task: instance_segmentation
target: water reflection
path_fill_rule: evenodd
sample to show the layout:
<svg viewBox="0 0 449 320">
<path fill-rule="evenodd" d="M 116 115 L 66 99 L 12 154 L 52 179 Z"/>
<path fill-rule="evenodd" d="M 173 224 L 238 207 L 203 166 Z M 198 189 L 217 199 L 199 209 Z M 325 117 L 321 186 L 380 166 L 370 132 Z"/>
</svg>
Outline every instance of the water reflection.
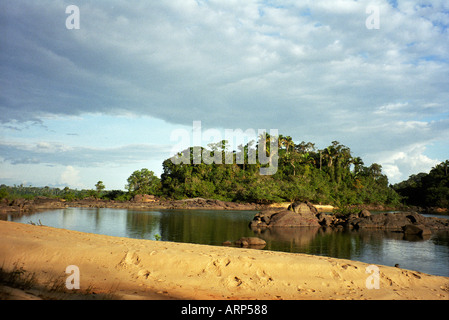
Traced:
<svg viewBox="0 0 449 320">
<path fill-rule="evenodd" d="M 232 212 L 208 210 L 196 210 L 194 211 L 176 210 L 170 211 L 162 211 L 161 220 L 161 232 L 162 240 L 183 242 L 190 243 L 219 245 L 228 240 L 233 241 L 245 236 L 254 236 L 253 232 L 248 227 L 248 219 L 252 218 L 254 212 L 249 211 L 237 212 L 239 211 Z"/>
<path fill-rule="evenodd" d="M 403 268 L 410 269 L 437 275 L 449 276 L 449 231 L 437 232 L 426 238 L 406 236 L 402 233 L 380 230 L 338 230 L 319 228 L 303 228 L 276 228 L 260 231 L 257 235 L 267 242 L 266 250 L 302 253 L 361 261 L 372 264 L 379 264 L 391 266 L 398 264 Z"/>
<path fill-rule="evenodd" d="M 161 212 L 139 212 L 127 210 L 126 217 L 126 237 L 142 239 L 155 239 L 155 235 L 160 235 L 161 216 Z"/>
</svg>

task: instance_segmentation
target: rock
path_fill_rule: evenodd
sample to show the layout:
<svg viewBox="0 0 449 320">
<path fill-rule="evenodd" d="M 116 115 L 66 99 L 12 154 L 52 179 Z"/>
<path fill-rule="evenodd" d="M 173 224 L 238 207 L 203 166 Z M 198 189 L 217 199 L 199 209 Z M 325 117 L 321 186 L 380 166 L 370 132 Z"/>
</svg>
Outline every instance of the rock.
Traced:
<svg viewBox="0 0 449 320">
<path fill-rule="evenodd" d="M 283 227 L 302 227 L 321 226 L 316 215 L 318 212 L 311 204 L 299 202 L 296 202 L 289 206 L 289 209 L 267 210 L 262 211 L 255 215 L 250 224 L 250 228 L 260 228 Z"/>
<path fill-rule="evenodd" d="M 133 201 L 136 202 L 142 202 L 146 203 L 148 202 L 152 202 L 156 201 L 154 195 L 142 194 L 138 194 L 134 196 Z"/>
<path fill-rule="evenodd" d="M 425 219 L 424 225 L 432 229 L 439 230 L 449 230 L 449 219 L 433 217 L 429 217 Z"/>
<path fill-rule="evenodd" d="M 378 229 L 399 232 L 403 232 L 409 235 L 428 235 L 434 230 L 449 230 L 449 219 L 429 217 L 426 217 L 416 212 L 393 212 L 374 214 L 367 210 L 363 210 L 356 214 L 351 214 L 346 217 L 337 217 L 333 214 L 318 213 L 317 209 L 311 204 L 307 202 L 294 202 L 289 206 L 287 210 L 280 208 L 271 208 L 260 212 L 256 214 L 250 223 L 250 227 L 260 232 L 267 228 L 282 227 L 324 227 L 358 229 Z"/>
<path fill-rule="evenodd" d="M 10 206 L 15 206 L 17 207 L 22 208 L 27 204 L 27 200 L 26 200 L 22 198 L 17 198 L 19 199 L 14 199 L 10 204 Z"/>
<path fill-rule="evenodd" d="M 416 225 L 411 224 L 407 225 L 403 228 L 404 234 L 409 235 L 421 235 L 419 236 L 429 235 L 431 234 L 431 230 L 422 225 Z"/>
<path fill-rule="evenodd" d="M 429 235 L 432 230 L 449 230 L 449 219 L 426 217 L 415 212 L 399 212 L 395 213 L 384 213 L 365 216 L 361 214 L 357 217 L 352 216 L 345 221 L 345 225 L 357 229 L 367 229 L 371 228 L 401 232 L 403 232 L 409 235 Z"/>
<path fill-rule="evenodd" d="M 297 214 L 289 210 L 284 210 L 272 215 L 268 226 L 275 227 L 288 227 L 319 226 L 319 223 L 317 217 L 311 214 Z"/>
<path fill-rule="evenodd" d="M 335 221 L 335 217 L 334 215 L 321 213 L 318 217 L 317 215 L 318 221 L 319 219 L 319 224 L 324 227 L 329 227 L 333 225 Z"/>
<path fill-rule="evenodd" d="M 235 240 L 235 245 L 243 247 L 254 247 L 261 248 L 265 247 L 266 243 L 264 240 L 256 237 L 243 237 L 236 241 Z"/>
<path fill-rule="evenodd" d="M 268 226 L 270 222 L 272 216 L 277 213 L 277 211 L 268 209 L 269 210 L 263 210 L 256 214 L 250 224 L 250 227 L 253 228 L 257 227 L 258 228 L 263 228 Z"/>
<path fill-rule="evenodd" d="M 320 225 L 324 227 L 330 226 L 333 220 L 332 216 L 324 213 L 320 213 L 316 215 L 316 216 Z"/>
<path fill-rule="evenodd" d="M 314 215 L 318 214 L 318 211 L 311 203 L 307 202 L 302 202 L 298 201 L 293 203 L 288 207 L 288 210 L 290 210 L 301 215 L 306 216 L 311 215 L 316 216 Z"/>
<path fill-rule="evenodd" d="M 359 217 L 362 218 L 366 218 L 371 216 L 371 215 L 370 211 L 369 211 L 365 209 L 363 210 L 359 213 Z"/>
<path fill-rule="evenodd" d="M 353 216 L 348 219 L 347 224 L 348 226 L 352 226 L 356 229 L 370 228 L 383 229 L 402 232 L 404 226 L 408 224 L 412 224 L 411 220 L 408 219 L 406 214 L 400 213 L 384 213 L 382 214 L 370 215 L 367 217 L 355 217 Z"/>
<path fill-rule="evenodd" d="M 418 212 L 410 212 L 405 214 L 406 218 L 412 222 L 414 224 L 421 224 L 425 223 L 427 219 L 426 217 L 422 215 L 417 213 Z"/>
<path fill-rule="evenodd" d="M 232 245 L 231 241 L 225 241 L 221 244 L 224 246 L 231 246 Z"/>
<path fill-rule="evenodd" d="M 225 207 L 230 205 L 224 202 L 220 200 L 208 200 L 208 202 L 207 203 L 211 205 L 219 206 L 220 207 Z"/>
</svg>

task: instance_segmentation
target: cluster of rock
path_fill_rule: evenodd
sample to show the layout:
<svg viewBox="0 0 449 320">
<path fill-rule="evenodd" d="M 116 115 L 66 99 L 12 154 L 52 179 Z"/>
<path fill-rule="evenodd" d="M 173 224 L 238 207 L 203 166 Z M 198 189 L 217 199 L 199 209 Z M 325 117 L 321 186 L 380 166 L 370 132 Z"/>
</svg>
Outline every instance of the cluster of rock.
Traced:
<svg viewBox="0 0 449 320">
<path fill-rule="evenodd" d="M 206 199 L 198 197 L 196 198 L 181 200 L 169 200 L 159 203 L 164 205 L 168 209 L 200 209 L 223 210 L 258 210 L 261 206 L 256 204 L 250 203 L 238 203 L 234 202 L 224 201 L 213 199 Z"/>
<path fill-rule="evenodd" d="M 344 224 L 350 228 L 361 229 L 365 229 L 370 228 L 387 230 L 399 232 L 403 232 L 406 234 L 429 235 L 435 230 L 449 230 L 449 219 L 430 217 L 426 217 L 416 212 L 408 212 L 384 213 L 372 215 L 366 210 L 365 210 L 356 215 L 351 215 L 345 219 Z"/>
<path fill-rule="evenodd" d="M 134 202 L 141 202 L 146 203 L 153 202 L 157 201 L 156 197 L 154 195 L 142 194 L 138 194 L 134 196 L 132 200 Z"/>
<path fill-rule="evenodd" d="M 31 213 L 40 210 L 57 209 L 71 207 L 94 208 L 109 208 L 142 210 L 149 209 L 199 209 L 222 210 L 260 210 L 263 206 L 261 205 L 230 202 L 211 199 L 197 198 L 181 200 L 165 200 L 159 199 L 151 195 L 137 195 L 130 201 L 119 201 L 89 198 L 72 201 L 66 201 L 62 199 L 58 199 L 43 197 L 37 197 L 31 200 L 25 199 L 16 199 L 12 200 L 4 199 L 0 202 L 0 214 L 16 214 Z"/>
<path fill-rule="evenodd" d="M 18 198 L 13 200 L 3 199 L 0 203 L 0 213 L 7 213 L 5 214 L 14 213 L 27 213 L 39 210 L 48 209 L 56 209 L 65 208 L 66 206 L 65 202 L 59 199 L 53 199 L 45 197 L 37 197 L 33 199 L 28 199 Z"/>
<path fill-rule="evenodd" d="M 343 216 L 336 214 L 330 214 L 320 213 L 310 202 L 294 202 L 287 209 L 275 210 L 264 210 L 256 214 L 250 224 L 250 228 L 261 230 L 268 228 L 287 227 L 325 227 L 336 228 L 361 229 L 380 229 L 422 236 L 430 234 L 433 230 L 449 230 L 449 219 L 427 217 L 415 212 L 406 212 L 388 213 L 372 214 L 367 210 L 362 210 L 356 214 L 351 214 L 347 216 Z"/>
</svg>

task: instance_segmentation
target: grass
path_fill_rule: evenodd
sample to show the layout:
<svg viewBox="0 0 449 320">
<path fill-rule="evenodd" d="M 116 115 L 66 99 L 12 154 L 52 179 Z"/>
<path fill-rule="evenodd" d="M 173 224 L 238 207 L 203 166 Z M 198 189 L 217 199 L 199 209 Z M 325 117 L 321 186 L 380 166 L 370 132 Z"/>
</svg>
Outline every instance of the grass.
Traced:
<svg viewBox="0 0 449 320">
<path fill-rule="evenodd" d="M 39 218 L 38 223 L 35 223 L 31 221 L 29 221 L 29 225 L 30 224 L 34 226 L 44 226 Z"/>
<path fill-rule="evenodd" d="M 13 264 L 14 268 L 9 272 L 5 270 L 3 264 L 0 270 L 0 283 L 8 286 L 20 289 L 29 289 L 35 285 L 37 281 L 36 282 L 36 277 L 34 273 L 27 273 L 23 266 L 19 266 L 19 261 Z"/>
<path fill-rule="evenodd" d="M 11 270 L 6 270 L 3 263 L 0 269 L 0 299 L 11 299 L 6 292 L 2 292 L 1 287 L 4 286 L 26 291 L 44 300 L 113 300 L 115 297 L 112 290 L 107 293 L 96 294 L 92 285 L 88 285 L 86 289 L 76 290 L 67 290 L 65 283 L 67 275 L 63 274 L 59 276 L 54 275 L 49 277 L 44 283 L 39 283 L 36 273 L 26 271 L 20 262 L 15 262 L 13 265 Z"/>
</svg>

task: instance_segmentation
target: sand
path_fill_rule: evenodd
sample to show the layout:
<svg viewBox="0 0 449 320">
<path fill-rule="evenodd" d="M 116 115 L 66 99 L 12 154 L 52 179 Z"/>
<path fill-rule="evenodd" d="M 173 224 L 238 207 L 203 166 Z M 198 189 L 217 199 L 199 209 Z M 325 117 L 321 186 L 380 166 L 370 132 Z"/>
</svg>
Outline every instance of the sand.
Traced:
<svg viewBox="0 0 449 320">
<path fill-rule="evenodd" d="M 369 264 L 353 261 L 318 256 L 267 251 L 253 249 L 212 246 L 133 239 L 91 234 L 47 227 L 0 221 L 0 262 L 6 271 L 19 266 L 28 273 L 34 273 L 36 280 L 34 288 L 20 292 L 8 287 L 3 287 L 3 298 L 29 299 L 41 297 L 38 290 L 51 282 L 53 287 L 64 287 L 64 291 L 79 291 L 91 296 L 105 296 L 114 299 L 208 299 L 216 300 L 235 299 L 287 299 L 292 300 L 315 299 L 384 299 L 388 300 L 397 299 L 449 300 L 449 278 L 424 274 L 419 272 L 384 266 L 377 266 L 379 271 L 378 288 L 367 288 L 367 279 L 374 280 L 368 284 L 376 285 L 376 273 L 366 273 Z M 80 289 L 69 290 L 65 288 L 65 280 L 72 275 L 64 273 L 68 265 L 77 265 L 80 273 Z"/>
</svg>

